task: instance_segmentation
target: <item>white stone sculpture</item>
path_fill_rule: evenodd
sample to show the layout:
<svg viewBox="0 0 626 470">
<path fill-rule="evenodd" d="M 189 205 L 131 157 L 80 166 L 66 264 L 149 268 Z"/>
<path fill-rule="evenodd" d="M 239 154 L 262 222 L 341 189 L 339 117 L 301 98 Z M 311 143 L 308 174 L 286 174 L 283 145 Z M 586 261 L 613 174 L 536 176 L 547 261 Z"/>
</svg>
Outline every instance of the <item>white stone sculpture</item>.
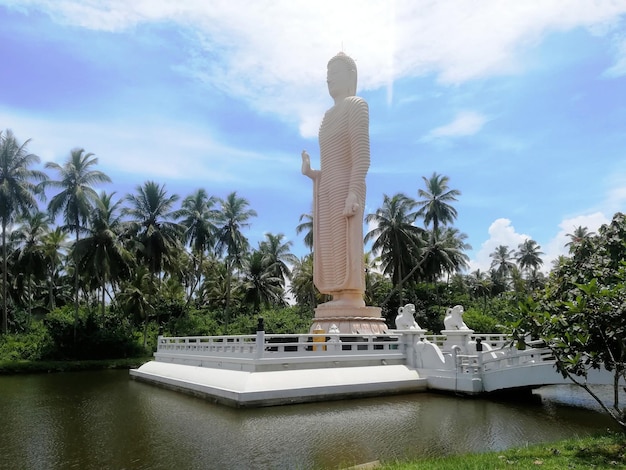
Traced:
<svg viewBox="0 0 626 470">
<path fill-rule="evenodd" d="M 467 326 L 463 321 L 462 317 L 465 309 L 461 305 L 457 305 L 452 308 L 448 308 L 446 315 L 444 319 L 444 324 L 445 330 L 470 330 Z"/>
<path fill-rule="evenodd" d="M 407 304 L 403 307 L 398 307 L 398 314 L 395 320 L 396 330 L 417 330 L 421 329 L 416 321 L 414 317 L 415 313 L 415 308 L 414 304 Z"/>
<path fill-rule="evenodd" d="M 311 170 L 309 153 L 302 151 L 302 173 L 314 181 L 313 229 L 314 259 L 314 283 L 320 292 L 332 295 L 332 300 L 319 306 L 328 308 L 345 307 L 364 307 L 363 220 L 366 190 L 365 179 L 370 163 L 369 126 L 369 112 L 367 103 L 361 98 L 356 96 L 357 73 L 355 61 L 341 52 L 329 61 L 327 68 L 327 80 L 329 92 L 335 103 L 326 113 L 319 129 L 320 158 L 320 170 Z"/>
</svg>

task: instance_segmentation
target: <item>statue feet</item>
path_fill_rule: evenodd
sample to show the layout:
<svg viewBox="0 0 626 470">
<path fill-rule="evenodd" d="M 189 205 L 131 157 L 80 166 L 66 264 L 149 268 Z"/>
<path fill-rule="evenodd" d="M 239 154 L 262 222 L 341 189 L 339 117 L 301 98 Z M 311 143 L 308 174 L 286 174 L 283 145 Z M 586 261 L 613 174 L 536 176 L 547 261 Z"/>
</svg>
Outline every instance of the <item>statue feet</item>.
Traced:
<svg viewBox="0 0 626 470">
<path fill-rule="evenodd" d="M 319 305 L 318 308 L 358 308 L 365 307 L 365 303 L 361 292 L 342 292 L 338 293 L 333 293 L 333 299 L 330 301 Z"/>
</svg>

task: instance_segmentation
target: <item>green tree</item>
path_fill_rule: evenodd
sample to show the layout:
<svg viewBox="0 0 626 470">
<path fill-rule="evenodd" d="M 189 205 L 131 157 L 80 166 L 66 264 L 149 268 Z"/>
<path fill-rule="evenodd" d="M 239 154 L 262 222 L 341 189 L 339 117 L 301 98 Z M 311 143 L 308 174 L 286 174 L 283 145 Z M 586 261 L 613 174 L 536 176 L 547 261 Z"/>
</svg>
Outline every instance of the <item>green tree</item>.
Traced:
<svg viewBox="0 0 626 470">
<path fill-rule="evenodd" d="M 225 308 L 225 321 L 228 325 L 231 296 L 231 284 L 234 269 L 242 266 L 242 261 L 248 250 L 249 242 L 242 232 L 243 229 L 249 226 L 248 220 L 257 215 L 255 211 L 249 208 L 249 202 L 244 198 L 239 197 L 236 192 L 232 192 L 225 199 L 221 200 L 221 212 L 219 218 L 220 224 L 217 237 L 217 251 L 220 253 L 226 253 L 226 258 L 225 262 L 227 275 L 227 288 Z"/>
<path fill-rule="evenodd" d="M 426 186 L 426 190 L 418 189 L 418 195 L 421 199 L 417 201 L 418 210 L 417 215 L 423 217 L 426 227 L 432 222 L 433 226 L 433 233 L 437 233 L 440 225 L 445 225 L 454 221 L 458 215 L 456 209 L 449 203 L 457 201 L 457 197 L 461 194 L 459 190 L 451 189 L 448 187 L 449 177 L 435 173 L 434 172 L 430 178 L 422 177 Z"/>
<path fill-rule="evenodd" d="M 513 261 L 513 257 L 514 251 L 505 245 L 500 245 L 489 255 L 492 259 L 490 267 L 498 278 L 504 282 L 509 278 L 511 271 L 515 268 L 515 264 Z"/>
<path fill-rule="evenodd" d="M 103 191 L 95 202 L 95 206 L 90 218 L 89 234 L 77 242 L 74 248 L 80 271 L 94 279 L 100 290 L 101 315 L 105 315 L 105 295 L 107 282 L 113 284 L 130 274 L 130 266 L 133 261 L 131 255 L 126 248 L 121 237 L 123 225 L 119 212 L 121 201 L 113 202 L 114 192 L 110 195 Z"/>
<path fill-rule="evenodd" d="M 305 246 L 311 251 L 313 250 L 313 218 L 312 214 L 301 214 L 299 219 L 300 223 L 296 228 L 296 233 L 300 234 L 305 231 L 304 242 Z"/>
<path fill-rule="evenodd" d="M 36 182 L 46 181 L 46 174 L 30 168 L 33 164 L 40 162 L 39 157 L 28 152 L 27 147 L 30 139 L 20 145 L 11 130 L 6 130 L 3 134 L 0 130 L 0 216 L 2 224 L 3 281 L 2 302 L 3 311 L 2 316 L 2 333 L 7 333 L 8 325 L 8 298 L 7 289 L 8 285 L 7 244 L 7 229 L 17 216 L 26 214 L 37 207 L 35 196 L 43 194 Z"/>
<path fill-rule="evenodd" d="M 402 283 L 404 278 L 418 262 L 422 244 L 421 237 L 423 230 L 414 225 L 417 214 L 413 211 L 416 202 L 403 194 L 399 193 L 391 197 L 383 195 L 383 204 L 375 213 L 371 213 L 366 216 L 366 222 L 375 226 L 365 237 L 365 243 L 372 242 L 372 251 L 380 256 L 383 272 L 391 277 L 393 286 L 399 290 L 402 304 Z"/>
<path fill-rule="evenodd" d="M 312 311 L 318 304 L 318 300 L 319 292 L 316 288 L 313 281 L 313 257 L 310 252 L 309 254 L 297 260 L 294 264 L 292 271 L 292 275 L 290 291 L 299 306 L 307 306 Z"/>
<path fill-rule="evenodd" d="M 276 270 L 274 265 L 267 263 L 265 254 L 259 250 L 255 250 L 248 255 L 244 261 L 244 276 L 242 284 L 244 291 L 244 301 L 249 304 L 252 304 L 254 313 L 259 314 L 261 305 L 266 307 L 273 306 L 277 306 L 281 307 L 287 305 L 284 301 L 284 290 L 282 286 L 282 278 L 276 276 Z"/>
<path fill-rule="evenodd" d="M 594 235 L 594 232 L 590 232 L 588 228 L 582 226 L 578 226 L 574 228 L 572 233 L 565 234 L 570 237 L 570 241 L 564 245 L 569 248 L 570 254 L 573 253 L 578 245 L 589 238 Z"/>
<path fill-rule="evenodd" d="M 271 273 L 273 277 L 280 279 L 280 284 L 284 287 L 286 280 L 291 278 L 291 271 L 290 266 L 296 262 L 297 257 L 291 253 L 290 249 L 293 244 L 291 241 L 283 242 L 285 235 L 281 233 L 277 234 L 265 233 L 265 239 L 259 243 L 259 250 L 263 257 L 263 262 Z"/>
<path fill-rule="evenodd" d="M 67 233 L 60 227 L 56 227 L 54 230 L 46 234 L 43 239 L 43 248 L 46 266 L 47 266 L 48 288 L 49 301 L 48 306 L 50 311 L 55 310 L 55 280 L 61 267 L 66 254 L 67 246 Z"/>
<path fill-rule="evenodd" d="M 540 256 L 545 254 L 539 250 L 542 248 L 537 244 L 537 242 L 531 239 L 527 239 L 518 245 L 518 250 L 514 255 L 521 271 L 525 271 L 529 276 L 532 270 L 536 270 L 543 265 L 543 261 Z"/>
<path fill-rule="evenodd" d="M 519 337 L 530 334 L 544 341 L 555 357 L 558 370 L 588 392 L 626 433 L 626 408 L 620 405 L 620 389 L 626 380 L 626 277 L 626 215 L 617 212 L 611 223 L 600 227 L 597 236 L 587 237 L 574 247 L 571 258 L 564 260 L 551 274 L 543 294 L 534 300 L 530 300 L 520 305 L 521 314 L 514 333 Z M 607 403 L 587 384 L 588 374 L 593 369 L 605 369 L 613 374 L 613 404 Z"/>
<path fill-rule="evenodd" d="M 123 215 L 130 217 L 129 228 L 128 232 L 136 244 L 135 251 L 138 257 L 147 267 L 153 278 L 159 278 L 165 267 L 171 266 L 177 253 L 181 249 L 180 242 L 182 227 L 174 221 L 177 215 L 173 207 L 180 197 L 176 194 L 168 195 L 165 186 L 152 181 L 147 181 L 143 185 L 136 186 L 136 193 L 127 195 L 126 200 L 130 206 L 123 209 Z"/>
<path fill-rule="evenodd" d="M 452 227 L 446 227 L 442 233 L 432 232 L 423 234 L 424 244 L 422 256 L 422 272 L 424 277 L 430 282 L 434 282 L 443 275 L 449 276 L 462 270 L 468 267 L 469 258 L 464 250 L 471 249 L 471 246 L 465 242 L 467 235 Z"/>
<path fill-rule="evenodd" d="M 184 228 L 184 240 L 191 248 L 193 266 L 195 274 L 187 293 L 187 305 L 193 296 L 196 289 L 200 284 L 202 280 L 202 271 L 204 263 L 205 255 L 210 248 L 214 247 L 216 240 L 217 228 L 216 224 L 220 213 L 212 207 L 217 203 L 217 198 L 213 197 L 209 197 L 204 189 L 200 189 L 184 199 L 180 210 L 176 212 L 176 217 L 182 219 L 181 224 Z"/>
<path fill-rule="evenodd" d="M 29 316 L 32 312 L 32 286 L 33 276 L 43 278 L 45 270 L 45 254 L 43 240 L 46 235 L 49 231 L 49 220 L 47 214 L 36 210 L 34 213 L 23 216 L 18 219 L 18 228 L 11 234 L 11 238 L 18 244 L 17 268 L 26 276 L 27 296 L 28 308 Z"/>
<path fill-rule="evenodd" d="M 92 168 L 98 163 L 98 159 L 91 153 L 87 153 L 83 148 L 76 148 L 70 151 L 70 156 L 62 166 L 54 162 L 46 163 L 45 168 L 58 172 L 60 180 L 47 180 L 44 185 L 62 189 L 59 193 L 52 197 L 48 206 L 48 211 L 53 219 L 62 211 L 65 228 L 69 231 L 74 231 L 75 237 L 75 246 L 78 242 L 81 232 L 89 217 L 98 196 L 92 185 L 111 182 L 110 178 L 104 173 Z M 76 250 L 74 250 L 74 313 L 75 322 L 74 333 L 78 322 L 79 294 L 79 273 Z"/>
</svg>

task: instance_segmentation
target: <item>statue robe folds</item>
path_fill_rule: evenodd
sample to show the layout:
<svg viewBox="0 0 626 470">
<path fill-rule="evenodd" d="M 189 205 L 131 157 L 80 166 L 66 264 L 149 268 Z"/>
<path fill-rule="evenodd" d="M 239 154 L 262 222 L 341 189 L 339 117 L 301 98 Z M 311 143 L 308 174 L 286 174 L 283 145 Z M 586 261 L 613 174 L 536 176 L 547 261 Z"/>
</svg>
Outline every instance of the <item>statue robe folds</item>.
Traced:
<svg viewBox="0 0 626 470">
<path fill-rule="evenodd" d="M 349 96 L 327 111 L 321 124 L 319 133 L 320 155 L 320 173 L 314 181 L 314 216 L 313 237 L 315 245 L 314 256 L 314 282 L 320 292 L 328 294 L 353 293 L 364 293 L 363 221 L 366 188 L 365 179 L 370 163 L 369 128 L 369 112 L 367 103 L 361 98 L 354 96 Z M 346 202 L 350 194 L 356 197 L 357 206 L 355 214 L 349 217 L 345 216 Z"/>
</svg>

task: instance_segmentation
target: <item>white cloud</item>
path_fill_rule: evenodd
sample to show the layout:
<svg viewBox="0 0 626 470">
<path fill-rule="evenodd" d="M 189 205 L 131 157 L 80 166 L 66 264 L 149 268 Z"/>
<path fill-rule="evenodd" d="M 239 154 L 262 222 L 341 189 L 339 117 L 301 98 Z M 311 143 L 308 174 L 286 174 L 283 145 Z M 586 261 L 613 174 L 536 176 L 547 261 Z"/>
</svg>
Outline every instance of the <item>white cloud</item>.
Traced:
<svg viewBox="0 0 626 470">
<path fill-rule="evenodd" d="M 39 156 L 43 162 L 52 161 L 59 163 L 65 161 L 71 149 L 78 146 L 98 156 L 100 169 L 110 175 L 124 175 L 137 181 L 136 174 L 142 179 L 167 179 L 171 181 L 202 180 L 209 184 L 231 185 L 245 180 L 248 186 L 260 181 L 258 177 L 258 168 L 261 163 L 264 169 L 278 173 L 298 167 L 297 156 L 269 155 L 246 151 L 224 145 L 208 135 L 206 129 L 198 130 L 191 123 L 179 122 L 143 121 L 139 126 L 136 121 L 128 122 L 117 120 L 113 122 L 99 121 L 92 122 L 40 119 L 19 115 L 0 109 L 0 122 L 10 122 L 16 137 L 34 135 L 38 136 L 28 144 L 29 151 Z M 103 131 L 107 134 L 103 140 Z"/>
<path fill-rule="evenodd" d="M 484 272 L 489 271 L 492 260 L 489 255 L 494 252 L 496 248 L 500 245 L 508 246 L 512 250 L 516 250 L 519 244 L 531 237 L 529 235 L 517 233 L 510 220 L 505 218 L 499 218 L 492 223 L 488 230 L 489 238 L 483 242 L 474 259 L 470 260 L 470 272 L 479 269 Z"/>
<path fill-rule="evenodd" d="M 565 245 L 572 240 L 566 235 L 573 232 L 577 226 L 585 227 L 591 232 L 596 232 L 601 225 L 611 222 L 602 212 L 595 212 L 590 214 L 580 215 L 565 219 L 559 225 L 560 229 L 554 238 L 548 242 L 545 248 L 544 266 L 551 267 L 551 262 L 560 256 L 568 254 L 568 249 Z"/>
<path fill-rule="evenodd" d="M 91 29 L 117 32 L 130 30 L 145 23 L 164 22 L 180 24 L 190 39 L 188 63 L 180 69 L 228 93 L 244 99 L 263 112 L 273 112 L 289 120 L 298 119 L 303 136 L 310 137 L 316 132 L 322 109 L 329 104 L 324 87 L 325 65 L 330 57 L 342 49 L 355 58 L 359 67 L 360 87 L 366 89 L 387 88 L 389 101 L 393 99 L 393 84 L 398 78 L 434 74 L 443 83 L 457 84 L 472 79 L 516 72 L 523 69 L 519 53 L 534 46 L 547 34 L 581 27 L 593 29 L 594 34 L 609 34 L 620 28 L 619 15 L 626 13 L 626 2 L 581 2 L 577 0 L 545 0 L 538 2 L 491 0 L 460 0 L 445 2 L 415 2 L 411 0 L 380 2 L 321 0 L 314 2 L 288 0 L 268 2 L 251 1 L 157 0 L 106 0 L 86 2 L 82 0 L 0 0 L 5 4 L 25 12 L 30 8 L 44 11 L 57 21 Z M 624 52 L 618 52 L 617 62 L 608 72 L 614 75 L 624 71 Z M 313 107 L 309 103 L 323 103 Z"/>
<path fill-rule="evenodd" d="M 487 118 L 483 115 L 479 113 L 471 111 L 462 111 L 457 114 L 453 121 L 443 126 L 438 127 L 430 131 L 421 141 L 429 141 L 437 138 L 446 137 L 455 137 L 473 135 L 480 131 L 483 126 L 487 121 Z"/>
</svg>

